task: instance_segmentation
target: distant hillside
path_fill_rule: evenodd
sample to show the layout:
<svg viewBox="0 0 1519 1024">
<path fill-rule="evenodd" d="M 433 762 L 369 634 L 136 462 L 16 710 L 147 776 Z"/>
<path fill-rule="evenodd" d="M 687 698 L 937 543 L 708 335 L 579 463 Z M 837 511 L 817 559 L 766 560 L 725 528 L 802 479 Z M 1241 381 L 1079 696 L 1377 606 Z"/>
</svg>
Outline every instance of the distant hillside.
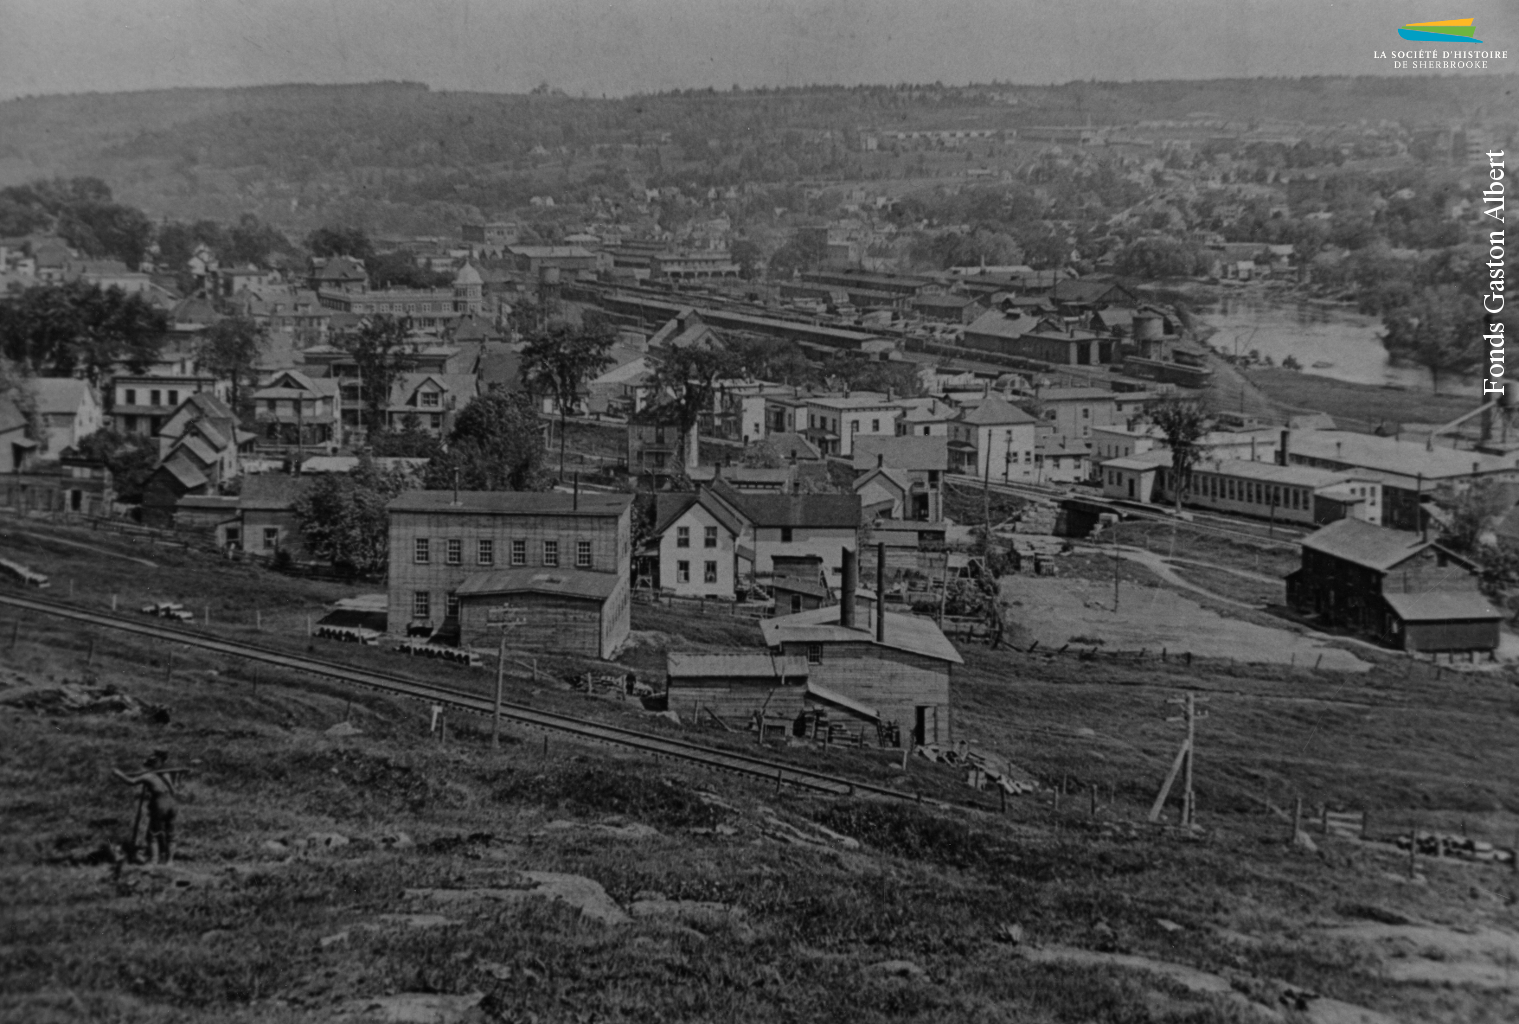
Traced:
<svg viewBox="0 0 1519 1024">
<path fill-rule="evenodd" d="M 421 84 L 308 85 L 31 97 L 0 103 L 0 186 L 56 174 L 100 176 L 124 199 L 155 215 L 226 217 L 246 210 L 294 230 L 360 209 L 371 224 L 399 229 L 523 202 L 536 188 L 580 180 L 611 155 L 652 172 L 679 161 L 728 161 L 741 180 L 775 180 L 841 169 L 840 149 L 851 144 L 857 128 L 1013 128 L 1034 125 L 1178 120 L 1201 114 L 1231 122 L 1303 121 L 1322 126 L 1386 119 L 1412 128 L 1500 118 L 1498 99 L 1512 94 L 1517 77 L 1408 77 L 1067 84 L 1049 87 L 1006 86 L 813 88 L 738 92 L 692 91 L 604 100 L 562 96 L 434 92 Z M 789 147 L 792 162 L 768 165 L 774 154 Z"/>
</svg>

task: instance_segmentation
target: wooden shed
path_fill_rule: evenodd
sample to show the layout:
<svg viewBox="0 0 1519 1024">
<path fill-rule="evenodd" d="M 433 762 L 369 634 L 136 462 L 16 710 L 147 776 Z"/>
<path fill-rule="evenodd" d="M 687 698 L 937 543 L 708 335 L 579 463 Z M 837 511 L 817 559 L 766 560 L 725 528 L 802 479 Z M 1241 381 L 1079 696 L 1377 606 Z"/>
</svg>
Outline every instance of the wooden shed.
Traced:
<svg viewBox="0 0 1519 1024">
<path fill-rule="evenodd" d="M 667 706 L 681 714 L 701 715 L 704 709 L 731 725 L 744 726 L 752 720 L 756 711 L 762 711 L 767 719 L 793 720 L 804 711 L 808 666 L 803 657 L 776 657 L 766 653 L 744 654 L 701 654 L 673 652 L 667 654 Z"/>
<path fill-rule="evenodd" d="M 1501 613 L 1494 609 L 1480 593 L 1435 592 L 1431 593 L 1384 593 L 1383 598 L 1390 612 L 1393 645 L 1411 652 L 1444 653 L 1496 650 L 1500 640 Z"/>
<path fill-rule="evenodd" d="M 458 644 L 463 647 L 491 647 L 499 643 L 503 628 L 507 631 L 507 643 L 512 648 L 550 650 L 606 659 L 627 639 L 629 628 L 628 588 L 624 577 L 615 574 L 564 569 L 522 568 L 471 574 L 457 587 L 458 613 Z"/>
</svg>

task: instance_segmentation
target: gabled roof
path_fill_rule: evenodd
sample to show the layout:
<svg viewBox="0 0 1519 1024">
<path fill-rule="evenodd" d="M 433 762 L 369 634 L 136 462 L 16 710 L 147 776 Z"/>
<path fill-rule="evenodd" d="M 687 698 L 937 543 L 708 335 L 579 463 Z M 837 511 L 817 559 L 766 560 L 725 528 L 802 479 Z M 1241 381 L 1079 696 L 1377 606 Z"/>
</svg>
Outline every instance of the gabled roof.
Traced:
<svg viewBox="0 0 1519 1024">
<path fill-rule="evenodd" d="M 760 626 L 767 646 L 775 647 L 787 642 L 802 643 L 875 642 L 875 607 L 855 608 L 859 628 L 839 626 L 840 606 L 834 605 L 761 621 Z M 953 645 L 931 619 L 886 611 L 882 646 L 898 649 L 957 664 L 963 664 L 963 659 Z"/>
<path fill-rule="evenodd" d="M 317 268 L 312 277 L 320 282 L 325 281 L 363 280 L 367 278 L 367 272 L 362 262 L 356 259 L 344 256 L 337 256 L 325 260 L 321 267 Z"/>
<path fill-rule="evenodd" d="M 856 471 L 873 468 L 879 464 L 887 468 L 915 471 L 948 470 L 948 437 L 944 435 L 929 435 L 883 436 L 861 435 L 855 437 L 853 443 L 853 466 Z"/>
<path fill-rule="evenodd" d="M 732 516 L 728 509 L 704 491 L 679 493 L 660 492 L 656 496 L 653 536 L 661 536 L 682 516 L 694 506 L 699 505 L 708 512 L 735 538 L 742 534 L 742 524 Z"/>
<path fill-rule="evenodd" d="M 905 470 L 890 468 L 872 468 L 860 474 L 853 483 L 853 489 L 857 493 L 873 480 L 879 477 L 889 482 L 905 495 L 909 494 L 912 489 L 912 483 Z"/>
<path fill-rule="evenodd" d="M 1301 541 L 1302 547 L 1381 572 L 1385 572 L 1430 548 L 1438 546 L 1432 541 L 1424 540 L 1420 534 L 1387 529 L 1355 518 L 1345 518 L 1322 528 Z"/>
<path fill-rule="evenodd" d="M 230 420 L 234 418 L 232 411 L 226 402 L 211 392 L 201 391 L 191 395 L 186 399 L 181 408 L 189 407 L 199 414 L 212 419 L 223 420 Z"/>
<path fill-rule="evenodd" d="M 796 432 L 785 431 L 772 433 L 750 444 L 750 448 L 771 454 L 784 461 L 789 461 L 793 453 L 799 461 L 818 461 L 823 457 L 818 449 L 804 436 Z"/>
<path fill-rule="evenodd" d="M 218 453 L 199 436 L 187 435 L 181 439 L 176 447 L 176 451 L 187 451 L 197 459 L 204 466 L 214 465 L 218 460 Z"/>
<path fill-rule="evenodd" d="M 170 475 L 176 480 L 187 490 L 192 490 L 209 485 L 209 481 L 201 471 L 190 462 L 187 457 L 173 457 L 158 469 Z"/>
<path fill-rule="evenodd" d="M 7 433 L 19 429 L 24 429 L 27 425 L 27 418 L 13 399 L 5 396 L 0 396 L 0 433 Z"/>
<path fill-rule="evenodd" d="M 829 494 L 807 495 L 759 494 L 740 492 L 725 481 L 716 480 L 711 488 L 720 498 L 735 508 L 757 528 L 806 527 L 828 529 L 857 529 L 861 520 L 860 498 L 856 494 L 845 495 Z"/>
<path fill-rule="evenodd" d="M 1001 309 L 994 309 L 982 314 L 965 327 L 966 334 L 988 335 L 1009 340 L 1014 340 L 1035 329 L 1038 325 L 1040 317 L 1031 315 L 1010 316 Z"/>
<path fill-rule="evenodd" d="M 29 382 L 38 412 L 43 415 L 74 415 L 91 395 L 89 387 L 85 381 L 75 378 L 35 377 Z"/>
<path fill-rule="evenodd" d="M 1031 415 L 1017 408 L 998 395 L 992 394 L 983 399 L 972 408 L 965 411 L 960 418 L 962 422 L 968 425 L 993 426 L 1027 424 L 1038 422 Z"/>
<path fill-rule="evenodd" d="M 238 500 L 238 507 L 243 511 L 252 510 L 283 511 L 289 509 L 297 499 L 318 481 L 319 477 L 309 477 L 279 472 L 247 474 L 243 481 L 241 493 Z"/>
<path fill-rule="evenodd" d="M 1052 295 L 1056 301 L 1066 303 L 1087 303 L 1100 301 L 1138 303 L 1137 297 L 1127 289 L 1111 280 L 1093 279 L 1068 279 L 1055 282 Z"/>
<path fill-rule="evenodd" d="M 1501 620 L 1503 615 L 1492 607 L 1479 592 L 1383 593 L 1383 598 L 1399 618 L 1406 622 L 1461 620 Z"/>
</svg>

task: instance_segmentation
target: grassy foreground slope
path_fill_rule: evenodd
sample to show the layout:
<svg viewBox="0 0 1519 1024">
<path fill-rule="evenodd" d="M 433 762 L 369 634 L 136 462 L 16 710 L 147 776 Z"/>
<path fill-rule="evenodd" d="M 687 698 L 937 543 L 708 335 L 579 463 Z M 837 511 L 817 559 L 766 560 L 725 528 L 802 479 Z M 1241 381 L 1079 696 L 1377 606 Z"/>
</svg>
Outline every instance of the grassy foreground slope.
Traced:
<svg viewBox="0 0 1519 1024">
<path fill-rule="evenodd" d="M 1510 1021 L 1518 994 L 1502 970 L 1515 931 L 1515 877 L 1502 869 L 1420 860 L 1421 881 L 1402 881 L 1407 858 L 1388 848 L 1331 840 L 1315 854 L 1287 847 L 1284 827 L 1253 797 L 1361 800 L 1385 818 L 1501 832 L 1514 822 L 1513 687 L 1502 680 L 1405 675 L 1399 666 L 1344 680 L 1242 666 L 1118 665 L 970 649 L 956 692 L 958 734 L 1010 756 L 1035 778 L 1099 786 L 1097 817 L 1082 792 L 1053 807 L 1052 792 L 1011 799 L 1007 813 L 809 797 L 674 765 L 514 732 L 496 752 L 478 722 L 452 722 L 447 746 L 427 738 L 425 708 L 311 679 L 264 673 L 185 649 L 147 642 L 78 632 L 30 616 L 12 648 L 10 612 L 0 616 L 0 1019 L 34 1021 L 626 1020 L 1217 1021 L 1319 1019 L 1342 1003 L 1401 1021 Z M 170 869 L 115 868 L 97 854 L 131 828 L 132 796 L 108 775 L 157 747 L 191 768 L 181 811 L 183 861 Z M 1164 701 L 1184 687 L 1212 692 L 1200 793 L 1207 832 L 1196 840 L 1138 825 L 1177 736 Z M 105 584 L 208 595 L 228 566 L 196 559 L 150 568 L 56 542 L 9 534 L 0 546 L 62 580 L 93 566 Z M 642 660 L 660 645 L 713 646 L 743 640 L 744 624 L 639 609 Z M 66 683 L 113 687 L 167 714 L 62 713 L 17 693 Z M 796 754 L 964 801 L 954 771 L 917 760 L 905 772 L 865 753 Z M 615 702 L 589 700 L 546 679 L 513 681 L 513 698 L 674 730 Z M 262 575 L 237 582 L 248 595 L 280 596 L 292 627 L 326 587 Z M 702 732 L 706 742 L 743 742 L 742 737 Z M 358 735 L 327 734 L 347 720 Z"/>
</svg>

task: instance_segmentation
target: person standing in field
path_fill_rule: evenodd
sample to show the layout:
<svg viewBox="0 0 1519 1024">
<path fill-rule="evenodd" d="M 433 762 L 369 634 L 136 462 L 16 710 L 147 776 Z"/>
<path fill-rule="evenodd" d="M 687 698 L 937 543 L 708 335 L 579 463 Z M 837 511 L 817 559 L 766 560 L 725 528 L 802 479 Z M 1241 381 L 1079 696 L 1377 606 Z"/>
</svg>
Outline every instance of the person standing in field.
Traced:
<svg viewBox="0 0 1519 1024">
<path fill-rule="evenodd" d="M 139 787 L 138 821 L 145 805 L 148 815 L 146 843 L 148 863 L 172 863 L 174 827 L 177 814 L 175 776 L 188 770 L 164 768 L 168 756 L 166 751 L 156 749 L 143 763 L 143 771 L 130 775 L 117 769 L 113 771 L 122 781 Z M 137 835 L 137 821 L 134 821 L 132 843 L 135 854 Z"/>
</svg>

